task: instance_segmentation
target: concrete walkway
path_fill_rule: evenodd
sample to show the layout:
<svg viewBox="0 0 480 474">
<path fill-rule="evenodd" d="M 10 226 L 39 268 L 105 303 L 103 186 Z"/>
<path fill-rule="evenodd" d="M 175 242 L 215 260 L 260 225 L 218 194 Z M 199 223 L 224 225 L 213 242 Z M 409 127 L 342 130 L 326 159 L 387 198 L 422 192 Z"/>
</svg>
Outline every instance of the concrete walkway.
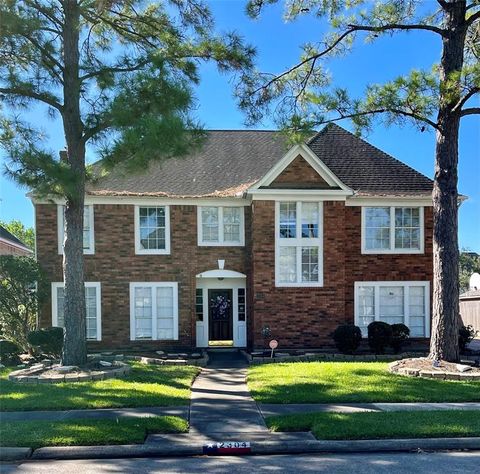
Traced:
<svg viewBox="0 0 480 474">
<path fill-rule="evenodd" d="M 190 413 L 190 433 L 203 435 L 222 434 L 269 433 L 257 405 L 251 396 L 246 384 L 247 364 L 238 352 L 211 352 L 209 366 L 203 369 L 201 373 L 194 382 L 192 387 Z"/>
</svg>

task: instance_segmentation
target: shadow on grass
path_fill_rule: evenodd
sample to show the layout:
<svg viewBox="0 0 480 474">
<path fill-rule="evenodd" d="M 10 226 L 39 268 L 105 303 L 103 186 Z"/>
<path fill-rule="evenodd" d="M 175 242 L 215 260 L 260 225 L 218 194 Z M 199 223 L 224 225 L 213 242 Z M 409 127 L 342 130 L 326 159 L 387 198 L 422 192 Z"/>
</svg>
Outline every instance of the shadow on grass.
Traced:
<svg viewBox="0 0 480 474">
<path fill-rule="evenodd" d="M 44 384 L 19 384 L 5 380 L 9 371 L 3 371 L 0 386 L 0 410 L 5 411 L 75 409 L 86 408 L 109 408 L 151 406 L 164 406 L 185 405 L 189 403 L 191 382 L 199 369 L 186 366 L 181 367 L 145 366 L 135 365 L 129 375 L 123 378 L 79 383 Z"/>
</svg>

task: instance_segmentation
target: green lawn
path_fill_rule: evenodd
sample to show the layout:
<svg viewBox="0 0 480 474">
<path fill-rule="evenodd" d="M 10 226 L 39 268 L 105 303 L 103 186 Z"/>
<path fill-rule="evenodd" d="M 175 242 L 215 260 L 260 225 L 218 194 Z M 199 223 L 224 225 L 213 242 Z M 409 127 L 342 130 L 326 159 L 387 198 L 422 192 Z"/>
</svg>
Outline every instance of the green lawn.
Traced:
<svg viewBox="0 0 480 474">
<path fill-rule="evenodd" d="M 44 446 L 102 445 L 109 444 L 127 444 L 142 443 L 148 433 L 172 433 L 185 432 L 189 429 L 186 420 L 172 416 L 162 417 L 134 418 L 120 418 L 116 420 L 103 420 L 83 419 L 51 422 L 47 421 L 4 422 L 0 423 L 0 445 L 11 447 L 19 446 L 37 448 Z"/>
<path fill-rule="evenodd" d="M 311 431 L 319 439 L 335 440 L 356 439 L 449 437 L 461 437 L 480 436 L 480 411 L 453 411 L 446 411 L 385 412 L 343 413 L 316 413 L 269 417 L 266 421 L 268 427 L 274 431 Z"/>
<path fill-rule="evenodd" d="M 387 363 L 375 362 L 304 362 L 300 363 L 282 363 L 251 366 L 248 375 L 248 385 L 255 400 L 264 403 L 296 403 L 369 402 L 447 402 L 480 401 L 480 382 L 460 382 L 408 377 L 390 374 L 387 370 Z"/>
<path fill-rule="evenodd" d="M 78 383 L 44 384 L 21 384 L 8 381 L 7 376 L 10 370 L 4 369 L 0 372 L 0 410 L 4 411 L 31 410 L 51 410 L 93 408 L 159 406 L 185 405 L 189 403 L 190 395 L 190 387 L 193 379 L 199 371 L 198 367 L 184 366 L 168 366 L 146 365 L 134 363 L 131 372 L 124 378 Z"/>
</svg>

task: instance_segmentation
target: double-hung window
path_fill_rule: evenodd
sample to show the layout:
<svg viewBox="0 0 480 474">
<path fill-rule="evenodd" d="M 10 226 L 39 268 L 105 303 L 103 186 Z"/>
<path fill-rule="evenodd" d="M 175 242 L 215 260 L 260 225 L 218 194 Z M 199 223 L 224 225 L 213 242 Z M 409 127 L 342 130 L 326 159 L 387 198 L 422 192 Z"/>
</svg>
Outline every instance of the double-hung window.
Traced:
<svg viewBox="0 0 480 474">
<path fill-rule="evenodd" d="M 198 206 L 198 246 L 240 246 L 244 245 L 244 206 Z"/>
<path fill-rule="evenodd" d="M 399 207 L 384 206 L 380 207 L 362 207 L 362 253 L 423 253 L 424 245 L 424 232 L 423 207 Z"/>
<path fill-rule="evenodd" d="M 84 205 L 83 232 L 83 254 L 95 254 L 94 241 L 94 209 L 93 205 Z M 65 205 L 58 205 L 57 210 L 58 243 L 58 253 L 63 255 L 63 246 L 65 231 Z"/>
<path fill-rule="evenodd" d="M 368 325 L 374 321 L 381 321 L 391 324 L 402 323 L 409 327 L 411 337 L 429 337 L 430 314 L 429 307 L 429 282 L 355 282 L 355 324 L 360 327 L 364 336 L 366 336 Z"/>
<path fill-rule="evenodd" d="M 101 340 L 101 286 L 99 282 L 85 282 L 86 321 L 86 336 L 87 340 Z M 64 327 L 65 323 L 64 306 L 64 283 L 54 282 L 52 285 L 52 326 Z"/>
<path fill-rule="evenodd" d="M 178 284 L 175 282 L 138 282 L 130 283 L 130 332 L 131 340 L 178 340 Z"/>
<path fill-rule="evenodd" d="M 169 206 L 135 206 L 135 248 L 136 254 L 170 254 L 170 229 Z"/>
<path fill-rule="evenodd" d="M 293 202 L 276 202 L 276 230 L 275 234 L 276 244 L 276 259 L 275 263 L 276 281 L 276 286 L 323 286 L 323 207 L 321 202 Z"/>
</svg>

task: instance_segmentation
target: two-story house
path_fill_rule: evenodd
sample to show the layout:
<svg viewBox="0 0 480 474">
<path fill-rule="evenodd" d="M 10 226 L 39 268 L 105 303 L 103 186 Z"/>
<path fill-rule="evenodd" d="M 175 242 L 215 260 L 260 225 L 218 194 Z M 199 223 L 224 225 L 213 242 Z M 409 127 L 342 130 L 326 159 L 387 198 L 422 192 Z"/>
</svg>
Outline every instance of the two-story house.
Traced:
<svg viewBox="0 0 480 474">
<path fill-rule="evenodd" d="M 356 323 L 364 332 L 371 321 L 405 322 L 414 338 L 429 338 L 432 271 L 432 181 L 423 175 L 338 126 L 330 124 L 304 144 L 288 147 L 283 136 L 277 131 L 210 131 L 204 146 L 187 157 L 152 163 L 142 174 L 130 174 L 119 167 L 89 187 L 85 197 L 84 242 L 87 314 L 87 335 L 91 348 L 152 349 L 183 347 L 206 347 L 214 341 L 232 341 L 235 347 L 264 347 L 263 328 L 268 327 L 283 348 L 321 348 L 332 344 L 330 333 L 342 322 Z M 63 325 L 62 243 L 63 239 L 63 205 L 34 199 L 36 219 L 37 257 L 51 283 L 51 300 L 41 311 L 41 326 Z"/>
</svg>

